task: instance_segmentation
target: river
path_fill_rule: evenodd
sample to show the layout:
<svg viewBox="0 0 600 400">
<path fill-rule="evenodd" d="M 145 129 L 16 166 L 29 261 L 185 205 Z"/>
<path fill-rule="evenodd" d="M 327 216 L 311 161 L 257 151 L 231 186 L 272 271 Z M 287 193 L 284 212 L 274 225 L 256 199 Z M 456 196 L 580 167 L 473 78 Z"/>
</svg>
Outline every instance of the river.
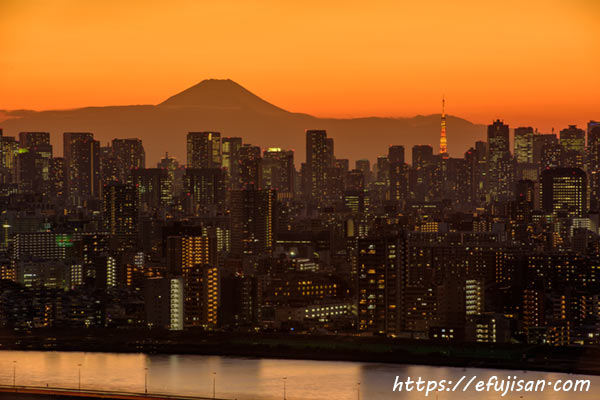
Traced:
<svg viewBox="0 0 600 400">
<path fill-rule="evenodd" d="M 81 388 L 143 392 L 146 378 L 149 393 L 166 393 L 184 395 L 213 396 L 213 379 L 217 397 L 244 400 L 267 400 L 284 399 L 284 386 L 287 400 L 355 400 L 426 399 L 423 392 L 400 393 L 391 391 L 396 376 L 432 379 L 458 380 L 465 374 L 468 380 L 473 375 L 486 380 L 494 374 L 500 377 L 513 376 L 524 379 L 542 379 L 554 381 L 558 379 L 591 379 L 591 390 L 587 393 L 575 393 L 555 392 L 547 389 L 543 394 L 519 393 L 503 397 L 509 399 L 574 399 L 596 399 L 600 397 L 600 377 L 539 372 L 505 371 L 473 368 L 469 369 L 371 363 L 241 358 L 216 356 L 123 354 L 109 353 L 15 351 L 0 351 L 0 384 L 12 385 L 14 377 L 17 385 L 28 385 L 78 388 L 80 375 Z M 463 393 L 438 393 L 438 399 L 497 399 L 501 397 L 496 393 L 486 393 L 469 390 Z M 435 393 L 428 398 L 436 399 Z"/>
</svg>

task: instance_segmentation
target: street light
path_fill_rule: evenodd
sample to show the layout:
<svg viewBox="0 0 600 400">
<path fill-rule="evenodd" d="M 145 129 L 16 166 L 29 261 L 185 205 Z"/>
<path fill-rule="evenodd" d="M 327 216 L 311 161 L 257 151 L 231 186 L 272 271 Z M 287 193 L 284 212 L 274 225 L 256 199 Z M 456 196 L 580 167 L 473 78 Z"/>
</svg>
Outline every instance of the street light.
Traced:
<svg viewBox="0 0 600 400">
<path fill-rule="evenodd" d="M 13 360 L 13 388 L 16 388 L 16 365 L 17 361 Z"/>
<path fill-rule="evenodd" d="M 147 397 L 147 374 L 148 368 L 146 368 L 148 367 L 144 368 L 145 372 L 145 390 L 144 392 Z"/>
<path fill-rule="evenodd" d="M 216 399 L 216 372 L 213 372 L 213 400 Z"/>
<path fill-rule="evenodd" d="M 287 377 L 283 377 L 283 400 L 286 400 L 286 383 Z"/>
<path fill-rule="evenodd" d="M 81 391 L 81 368 L 82 364 L 78 364 L 78 391 Z"/>
</svg>

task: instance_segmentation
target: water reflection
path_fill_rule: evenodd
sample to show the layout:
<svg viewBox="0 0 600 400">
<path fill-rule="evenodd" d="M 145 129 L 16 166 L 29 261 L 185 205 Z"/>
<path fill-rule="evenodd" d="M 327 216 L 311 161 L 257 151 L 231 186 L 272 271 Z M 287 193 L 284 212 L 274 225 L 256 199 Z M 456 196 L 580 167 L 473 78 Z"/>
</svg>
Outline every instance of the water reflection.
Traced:
<svg viewBox="0 0 600 400">
<path fill-rule="evenodd" d="M 81 384 L 83 388 L 132 391 L 143 393 L 146 369 L 148 380 L 148 391 L 212 397 L 214 376 L 217 396 L 242 400 L 258 399 L 270 400 L 283 399 L 284 376 L 287 400 L 307 400 L 328 399 L 351 400 L 357 399 L 360 388 L 360 400 L 423 399 L 425 394 L 417 392 L 393 393 L 391 389 L 396 375 L 413 378 L 458 380 L 463 375 L 477 375 L 478 379 L 486 380 L 493 375 L 504 377 L 509 375 L 532 379 L 544 379 L 549 380 L 579 378 L 583 376 L 550 373 L 435 367 L 343 362 L 253 359 L 209 356 L 121 354 L 105 353 L 0 351 L 0 383 L 12 386 L 13 378 L 13 361 L 16 361 L 16 384 L 76 388 L 78 384 L 79 363 L 81 366 Z M 506 396 L 507 399 L 532 399 L 539 398 L 560 400 L 569 398 L 586 399 L 597 399 L 600 386 L 600 377 L 589 377 L 592 383 L 590 393 L 556 393 L 547 391 L 542 394 L 520 393 Z M 438 393 L 438 399 L 496 399 L 501 397 L 497 394 L 471 391 L 463 393 Z"/>
</svg>

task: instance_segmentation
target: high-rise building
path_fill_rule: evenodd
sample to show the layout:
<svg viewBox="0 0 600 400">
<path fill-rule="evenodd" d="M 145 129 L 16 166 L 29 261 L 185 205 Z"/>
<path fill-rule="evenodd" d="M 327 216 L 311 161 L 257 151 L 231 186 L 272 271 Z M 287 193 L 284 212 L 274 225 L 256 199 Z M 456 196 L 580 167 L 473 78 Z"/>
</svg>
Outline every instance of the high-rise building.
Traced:
<svg viewBox="0 0 600 400">
<path fill-rule="evenodd" d="M 542 155 L 544 147 L 549 145 L 558 144 L 558 138 L 553 134 L 535 134 L 533 138 L 533 163 L 537 164 L 541 164 L 542 160 Z"/>
<path fill-rule="evenodd" d="M 63 200 L 65 195 L 65 161 L 63 157 L 52 157 L 50 165 L 51 187 L 50 191 L 56 199 Z"/>
<path fill-rule="evenodd" d="M 433 148 L 429 145 L 415 145 L 412 149 L 412 164 L 413 168 L 420 169 L 424 168 L 431 164 L 433 159 Z"/>
<path fill-rule="evenodd" d="M 370 202 L 369 193 L 367 190 L 355 190 L 351 189 L 345 191 L 343 196 L 344 204 L 351 212 L 356 213 L 364 213 L 369 211 Z"/>
<path fill-rule="evenodd" d="M 167 171 L 172 189 L 174 194 L 179 194 L 182 189 L 182 179 L 184 171 L 180 166 L 179 162 L 174 157 L 170 157 L 168 153 L 165 153 L 165 155 L 157 164 L 157 168 L 164 169 Z"/>
<path fill-rule="evenodd" d="M 363 174 L 363 175 L 365 182 L 365 186 L 368 187 L 372 180 L 370 161 L 367 159 L 361 159 L 355 161 L 355 169 L 360 170 Z"/>
<path fill-rule="evenodd" d="M 132 184 L 136 191 L 138 199 L 137 200 L 140 210 L 145 211 L 150 211 L 159 209 L 172 203 L 172 182 L 169 178 L 168 170 L 157 168 L 145 168 L 141 169 L 136 169 L 132 170 Z"/>
<path fill-rule="evenodd" d="M 136 138 L 130 138 L 126 139 L 113 139 L 112 144 L 113 155 L 116 161 L 119 182 L 126 183 L 131 176 L 132 170 L 137 169 L 145 168 L 145 151 L 141 140 Z"/>
<path fill-rule="evenodd" d="M 11 249 L 11 259 L 16 260 L 38 259 L 45 260 L 65 260 L 72 251 L 73 243 L 73 236 L 70 234 L 66 234 L 54 232 L 33 232 L 29 233 L 22 233 L 14 235 L 13 245 Z"/>
<path fill-rule="evenodd" d="M 509 146 L 509 126 L 504 124 L 501 120 L 496 120 L 493 124 L 488 126 L 487 134 L 489 150 L 487 162 L 488 171 L 487 178 L 490 200 L 495 201 L 507 201 L 512 199 L 512 195 L 514 180 L 514 167 Z"/>
<path fill-rule="evenodd" d="M 588 147 L 597 145 L 600 141 L 600 122 L 594 121 L 589 121 L 587 127 L 587 145 Z"/>
<path fill-rule="evenodd" d="M 99 142 L 94 140 L 92 133 L 80 132 L 64 132 L 64 151 L 66 178 L 66 185 L 68 197 L 73 204 L 80 204 L 84 199 L 98 197 L 100 193 Z"/>
<path fill-rule="evenodd" d="M 17 156 L 16 175 L 17 182 L 19 186 L 19 190 L 23 192 L 34 192 L 47 194 L 50 193 L 51 183 L 50 167 L 52 156 L 52 147 L 50 143 L 50 135 L 46 132 L 21 132 L 20 135 L 19 151 Z"/>
<path fill-rule="evenodd" d="M 216 241 L 212 238 L 201 233 L 199 228 L 197 232 L 183 232 L 173 235 L 168 235 L 166 239 L 166 253 L 168 272 L 173 275 L 186 275 L 195 265 L 210 264 L 214 264 L 216 260 Z"/>
<path fill-rule="evenodd" d="M 126 183 L 120 179 L 122 179 L 121 174 L 117 160 L 114 154 L 113 147 L 109 145 L 105 146 L 100 146 L 99 151 L 100 174 L 101 184 L 104 185 L 113 182 L 117 182 Z"/>
<path fill-rule="evenodd" d="M 533 150 L 534 132 L 532 127 L 517 127 L 514 132 L 514 157 L 516 162 L 521 163 L 533 163 Z"/>
<path fill-rule="evenodd" d="M 327 156 L 332 158 L 332 166 L 327 169 L 325 179 L 327 183 L 325 188 L 322 194 L 322 198 L 329 204 L 342 200 L 344 190 L 347 186 L 347 182 L 349 175 L 349 159 L 337 159 L 333 156 L 332 145 L 328 147 L 328 153 L 331 149 L 331 153 Z"/>
<path fill-rule="evenodd" d="M 103 218 L 106 229 L 110 234 L 120 237 L 135 237 L 137 234 L 138 220 L 138 197 L 135 188 L 128 184 L 116 183 L 110 183 L 103 189 Z"/>
<path fill-rule="evenodd" d="M 183 275 L 184 291 L 184 326 L 188 327 L 202 327 L 205 329 L 215 329 L 218 323 L 218 315 L 220 292 L 220 280 L 219 267 L 207 264 L 196 264 Z"/>
<path fill-rule="evenodd" d="M 563 150 L 561 166 L 571 168 L 583 168 L 584 164 L 585 146 L 585 140 L 586 134 L 584 130 L 579 128 L 575 125 L 569 125 L 569 127 L 560 131 L 560 144 Z"/>
<path fill-rule="evenodd" d="M 271 251 L 275 242 L 276 230 L 277 225 L 276 220 L 277 211 L 276 208 L 276 191 L 268 189 L 261 190 L 249 188 L 251 189 L 232 191 L 230 199 L 231 203 L 230 209 L 231 211 L 231 251 L 233 255 L 240 256 L 257 256 L 265 254 Z"/>
<path fill-rule="evenodd" d="M 538 141 L 542 142 L 540 164 L 541 169 L 555 168 L 562 166 L 564 158 L 563 157 L 564 149 L 559 143 L 558 139 L 555 135 L 549 134 L 551 135 L 536 135 L 536 138 L 540 137 L 541 139 Z"/>
<path fill-rule="evenodd" d="M 169 273 L 175 276 L 182 276 L 183 284 L 183 303 L 184 327 L 196 327 L 213 328 L 217 322 L 217 311 L 219 296 L 218 269 L 215 265 L 216 255 L 216 240 L 203 234 L 195 235 L 182 234 L 167 237 L 167 263 Z"/>
<path fill-rule="evenodd" d="M 389 160 L 387 156 L 379 156 L 377 159 L 377 176 L 376 178 L 377 182 L 387 185 L 389 184 Z"/>
<path fill-rule="evenodd" d="M 354 169 L 347 174 L 347 180 L 345 189 L 352 191 L 363 191 L 366 187 L 364 172 L 359 169 Z"/>
<path fill-rule="evenodd" d="M 433 178 L 433 174 L 435 169 L 436 159 L 440 158 L 433 155 L 433 148 L 428 145 L 415 145 L 412 149 L 412 168 L 409 172 L 410 176 L 409 185 L 411 192 L 418 201 L 432 200 L 433 196 L 432 194 L 434 185 Z"/>
<path fill-rule="evenodd" d="M 20 148 L 29 149 L 35 148 L 35 147 L 43 145 L 50 145 L 50 134 L 47 132 L 19 132 L 19 140 Z"/>
<path fill-rule="evenodd" d="M 184 189 L 188 203 L 187 205 L 188 211 L 191 215 L 204 215 L 223 210 L 226 198 L 226 172 L 220 168 L 208 168 L 200 169 L 186 168 L 184 178 Z"/>
<path fill-rule="evenodd" d="M 14 171 L 16 166 L 16 160 L 19 149 L 19 142 L 15 140 L 15 137 L 6 136 L 0 135 L 0 182 L 4 185 L 12 184 L 16 179 Z"/>
<path fill-rule="evenodd" d="M 402 313 L 402 287 L 404 283 L 402 277 L 405 265 L 405 240 L 398 237 L 382 237 L 374 238 L 358 239 L 358 329 L 361 331 L 387 335 L 397 334 L 401 329 Z"/>
<path fill-rule="evenodd" d="M 584 217 L 587 212 L 586 207 L 586 192 L 587 188 L 586 175 L 581 169 L 575 168 L 550 168 L 542 172 L 541 177 L 541 193 L 542 207 L 545 212 L 551 214 L 561 217 L 578 218 Z"/>
<path fill-rule="evenodd" d="M 600 122 L 592 121 L 588 122 L 587 139 L 587 168 L 590 190 L 590 209 L 596 211 L 600 211 Z"/>
<path fill-rule="evenodd" d="M 189 132 L 187 136 L 187 164 L 188 168 L 220 168 L 222 165 L 221 140 L 221 136 L 219 132 L 207 132 Z"/>
<path fill-rule="evenodd" d="M 516 214 L 515 216 L 518 221 L 528 222 L 534 209 L 536 203 L 535 186 L 534 182 L 530 180 L 519 180 L 516 185 L 516 208 L 515 210 Z"/>
<path fill-rule="evenodd" d="M 228 188 L 233 189 L 240 189 L 240 167 L 239 163 L 240 159 L 240 149 L 242 146 L 242 137 L 224 137 L 222 140 L 222 167 L 226 169 L 229 179 L 229 183 Z"/>
<path fill-rule="evenodd" d="M 481 315 L 484 311 L 484 304 L 485 306 L 484 297 L 484 290 L 483 283 L 481 279 L 467 279 L 465 282 L 465 314 L 468 316 L 477 315 Z"/>
<path fill-rule="evenodd" d="M 309 185 L 305 189 L 305 195 L 308 201 L 318 204 L 322 202 L 326 199 L 328 191 L 326 187 L 328 183 L 328 172 L 333 166 L 333 140 L 327 138 L 327 134 L 325 130 L 306 130 L 306 171 L 307 177 L 304 181 Z"/>
<path fill-rule="evenodd" d="M 262 164 L 261 151 L 260 147 L 248 144 L 244 144 L 239 150 L 239 175 L 241 188 L 260 188 L 262 181 L 261 174 L 262 176 Z"/>
<path fill-rule="evenodd" d="M 394 202 L 399 202 L 407 199 L 408 193 L 408 169 L 405 163 L 405 155 L 404 146 L 399 145 L 389 146 L 388 157 L 389 162 L 390 194 L 390 200 Z"/>
<path fill-rule="evenodd" d="M 480 204 L 485 199 L 487 192 L 487 163 L 489 152 L 489 144 L 485 141 L 477 141 L 475 144 L 475 153 L 474 155 L 476 160 L 475 173 L 476 177 L 474 180 L 474 185 L 476 185 L 476 195 L 474 199 L 476 204 Z"/>
<path fill-rule="evenodd" d="M 146 280 L 144 286 L 144 300 L 146 312 L 146 320 L 150 328 L 154 328 L 174 330 L 182 330 L 184 326 L 184 287 L 183 278 L 179 277 L 163 278 L 165 277 L 154 277 Z"/>
<path fill-rule="evenodd" d="M 280 199 L 293 197 L 295 190 L 295 181 L 294 152 L 290 150 L 289 151 L 278 148 L 269 148 L 263 152 L 262 169 L 262 183 L 261 187 L 266 188 L 276 189 Z"/>
</svg>

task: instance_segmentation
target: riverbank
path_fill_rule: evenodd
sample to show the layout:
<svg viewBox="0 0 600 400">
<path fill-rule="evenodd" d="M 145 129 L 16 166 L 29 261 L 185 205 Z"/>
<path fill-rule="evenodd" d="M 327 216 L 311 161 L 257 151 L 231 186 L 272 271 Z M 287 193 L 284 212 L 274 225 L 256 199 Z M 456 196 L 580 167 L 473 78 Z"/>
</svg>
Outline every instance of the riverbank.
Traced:
<svg viewBox="0 0 600 400">
<path fill-rule="evenodd" d="M 233 333 L 196 331 L 176 332 L 140 330 L 93 330 L 89 329 L 45 330 L 27 331 L 0 331 L 0 350 L 35 350 L 167 354 L 186 354 L 291 359 L 370 362 L 443 366 L 466 368 L 471 367 L 516 370 L 531 370 L 600 375 L 600 349 L 585 347 L 556 347 L 532 345 L 509 345 L 441 342 L 373 337 L 339 336 L 318 336 L 306 335 Z"/>
</svg>

